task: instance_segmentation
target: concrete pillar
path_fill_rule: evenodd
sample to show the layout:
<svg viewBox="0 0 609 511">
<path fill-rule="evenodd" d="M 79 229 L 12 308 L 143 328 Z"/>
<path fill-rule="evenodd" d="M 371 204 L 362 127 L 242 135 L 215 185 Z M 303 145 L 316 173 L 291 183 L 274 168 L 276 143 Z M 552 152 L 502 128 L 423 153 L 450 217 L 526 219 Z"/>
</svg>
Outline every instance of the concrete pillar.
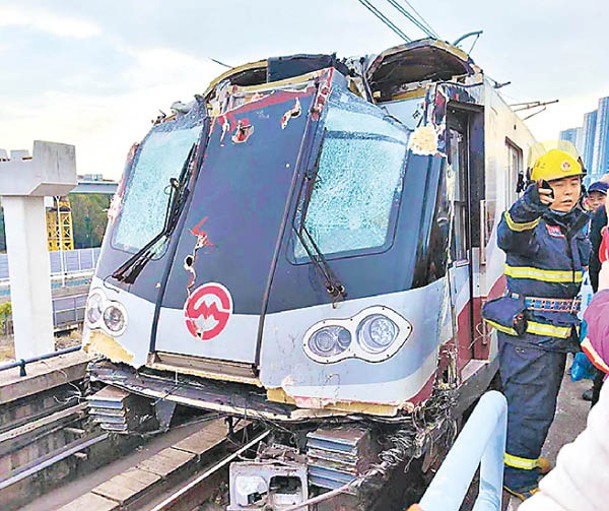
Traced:
<svg viewBox="0 0 609 511">
<path fill-rule="evenodd" d="M 13 320 L 15 337 L 15 350 L 17 359 L 33 357 L 55 351 L 54 344 L 49 254 L 47 246 L 47 235 L 45 219 L 44 197 L 16 197 L 6 196 L 1 198 L 4 212 Z"/>
<path fill-rule="evenodd" d="M 15 340 L 16 358 L 29 358 L 54 351 L 51 284 L 44 200 L 44 196 L 64 196 L 77 185 L 74 146 L 35 140 L 32 158 L 26 151 L 12 151 L 10 159 L 0 158 L 0 194 L 5 214 L 5 223 Z"/>
</svg>

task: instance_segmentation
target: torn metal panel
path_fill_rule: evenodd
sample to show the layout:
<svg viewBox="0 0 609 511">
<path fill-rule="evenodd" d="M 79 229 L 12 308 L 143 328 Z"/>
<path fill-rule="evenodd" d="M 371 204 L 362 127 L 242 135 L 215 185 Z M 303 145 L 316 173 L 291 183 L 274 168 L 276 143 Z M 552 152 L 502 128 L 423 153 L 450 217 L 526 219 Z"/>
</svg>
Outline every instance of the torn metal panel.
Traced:
<svg viewBox="0 0 609 511">
<path fill-rule="evenodd" d="M 202 382 L 186 375 L 179 375 L 175 372 L 158 372 L 149 369 L 137 372 L 132 368 L 125 366 L 118 367 L 106 362 L 100 362 L 89 366 L 91 381 L 99 381 L 139 395 L 155 399 L 165 399 L 189 407 L 219 412 L 224 414 L 252 419 L 292 422 L 330 418 L 338 419 L 348 416 L 347 411 L 300 409 L 292 405 L 270 402 L 263 390 L 247 385 L 224 381 L 207 380 Z"/>
<path fill-rule="evenodd" d="M 353 401 L 349 402 L 345 401 L 338 401 L 331 399 L 314 398 L 293 396 L 289 395 L 283 388 L 269 388 L 267 391 L 267 398 L 271 401 L 275 402 L 295 405 L 301 408 L 334 411 L 344 413 L 359 413 L 368 415 L 385 416 L 396 416 L 401 407 L 376 403 L 369 403 Z"/>
<path fill-rule="evenodd" d="M 131 363 L 135 356 L 131 353 L 121 344 L 114 338 L 101 331 L 96 330 L 90 332 L 88 336 L 86 336 L 83 345 L 83 349 L 86 353 L 103 355 L 113 362 L 120 363 Z"/>
<path fill-rule="evenodd" d="M 482 77 L 481 70 L 473 62 L 470 57 L 461 50 L 443 41 L 425 39 L 402 45 L 389 49 L 379 54 L 369 66 L 366 75 L 376 99 L 380 101 L 386 101 L 398 94 L 420 86 L 424 84 L 460 79 L 468 81 L 475 80 L 481 83 Z"/>
</svg>

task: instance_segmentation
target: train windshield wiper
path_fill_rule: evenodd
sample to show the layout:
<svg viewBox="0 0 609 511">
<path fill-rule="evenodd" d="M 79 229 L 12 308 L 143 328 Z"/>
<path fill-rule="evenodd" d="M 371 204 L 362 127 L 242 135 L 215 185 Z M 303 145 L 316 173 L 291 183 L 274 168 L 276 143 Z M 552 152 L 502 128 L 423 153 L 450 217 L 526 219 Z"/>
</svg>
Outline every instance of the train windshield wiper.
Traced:
<svg viewBox="0 0 609 511">
<path fill-rule="evenodd" d="M 169 183 L 169 195 L 166 210 L 163 228 L 156 236 L 118 268 L 111 276 L 120 282 L 124 282 L 128 284 L 133 284 L 145 266 L 154 256 L 160 252 L 167 242 L 175 229 L 189 193 L 187 185 L 192 173 L 192 161 L 195 153 L 197 143 L 193 144 L 183 165 L 180 174 L 178 178 L 170 178 Z"/>
<path fill-rule="evenodd" d="M 301 201 L 300 197 L 307 181 L 309 182 L 302 203 L 302 211 L 298 228 L 294 227 L 296 234 L 299 239 L 309 258 L 313 262 L 318 273 L 322 277 L 327 292 L 332 296 L 334 300 L 340 298 L 344 299 L 347 295 L 345 287 L 338 279 L 332 270 L 323 253 L 319 248 L 310 232 L 305 225 L 305 221 L 309 205 L 312 195 L 326 135 L 328 129 L 324 129 L 312 172 L 305 172 L 297 201 Z"/>
<path fill-rule="evenodd" d="M 347 297 L 346 289 L 336 276 L 329 265 L 324 255 L 315 242 L 312 235 L 306 227 L 303 220 L 299 229 L 295 231 L 308 256 L 315 265 L 318 272 L 323 278 L 325 287 L 327 291 L 334 299 L 343 298 Z M 306 240 L 303 232 L 306 236 Z"/>
</svg>

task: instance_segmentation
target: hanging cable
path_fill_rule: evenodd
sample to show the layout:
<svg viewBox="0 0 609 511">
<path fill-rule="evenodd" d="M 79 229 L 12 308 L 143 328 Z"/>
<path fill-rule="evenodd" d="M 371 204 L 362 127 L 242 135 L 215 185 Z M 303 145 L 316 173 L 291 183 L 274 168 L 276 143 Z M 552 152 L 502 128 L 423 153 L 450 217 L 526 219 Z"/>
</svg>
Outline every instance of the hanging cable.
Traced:
<svg viewBox="0 0 609 511">
<path fill-rule="evenodd" d="M 438 39 L 440 39 L 439 35 L 431 26 L 425 19 L 414 7 L 408 0 L 403 0 L 405 4 L 407 4 L 410 8 L 416 15 L 419 19 L 426 27 L 430 34 L 434 37 Z"/>
<path fill-rule="evenodd" d="M 411 42 L 412 40 L 387 17 L 368 0 L 358 0 L 359 3 L 365 7 L 368 11 L 372 13 L 397 35 L 402 38 L 406 42 Z"/>
<path fill-rule="evenodd" d="M 420 21 L 395 0 L 387 0 L 387 2 L 395 8 L 398 12 L 404 16 L 429 37 L 438 37 L 431 31 Z"/>
</svg>

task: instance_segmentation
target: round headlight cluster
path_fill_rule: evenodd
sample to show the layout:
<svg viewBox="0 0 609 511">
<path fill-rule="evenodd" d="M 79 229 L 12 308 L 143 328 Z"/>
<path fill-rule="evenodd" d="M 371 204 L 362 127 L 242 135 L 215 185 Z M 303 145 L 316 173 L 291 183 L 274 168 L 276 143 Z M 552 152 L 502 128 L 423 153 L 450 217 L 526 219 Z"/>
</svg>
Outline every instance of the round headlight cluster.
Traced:
<svg viewBox="0 0 609 511">
<path fill-rule="evenodd" d="M 126 324 L 126 320 L 125 315 L 122 310 L 118 306 L 114 304 L 110 304 L 104 311 L 103 316 L 104 325 L 111 331 L 114 333 L 122 332 L 124 329 Z"/>
<path fill-rule="evenodd" d="M 323 327 L 315 332 L 310 338 L 308 344 L 311 352 L 321 357 L 327 357 L 337 355 L 345 351 L 351 343 L 351 333 L 345 328 L 338 326 Z"/>
<path fill-rule="evenodd" d="M 398 327 L 392 320 L 385 316 L 380 314 L 375 314 L 367 317 L 361 322 L 358 328 L 358 341 L 364 350 L 370 353 L 375 354 L 381 353 L 391 346 L 398 336 Z"/>
<path fill-rule="evenodd" d="M 100 290 L 95 290 L 89 296 L 87 300 L 85 316 L 88 327 L 92 329 L 103 328 L 113 335 L 120 335 L 125 331 L 127 323 L 127 317 L 125 308 L 118 302 L 107 299 Z"/>
<path fill-rule="evenodd" d="M 412 325 L 398 313 L 384 306 L 374 306 L 361 311 L 353 317 L 345 319 L 328 319 L 309 328 L 304 337 L 304 350 L 307 356 L 317 362 L 326 364 L 333 363 L 349 358 L 357 358 L 371 362 L 381 362 L 390 358 L 398 352 L 412 332 Z"/>
<path fill-rule="evenodd" d="M 94 292 L 87 298 L 86 311 L 86 316 L 87 322 L 91 325 L 98 323 L 101 318 L 103 314 L 104 298 L 100 293 Z"/>
</svg>

